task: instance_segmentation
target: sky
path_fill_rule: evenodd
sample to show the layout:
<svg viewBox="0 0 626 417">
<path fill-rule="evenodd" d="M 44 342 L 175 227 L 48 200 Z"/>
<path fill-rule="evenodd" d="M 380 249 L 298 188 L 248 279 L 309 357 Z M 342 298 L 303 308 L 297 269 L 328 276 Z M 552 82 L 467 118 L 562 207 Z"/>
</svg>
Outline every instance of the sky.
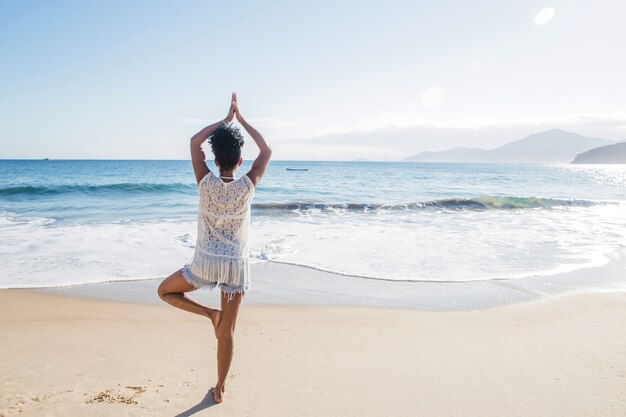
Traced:
<svg viewBox="0 0 626 417">
<path fill-rule="evenodd" d="M 224 2 L 202 1 L 0 1 L 0 158 L 171 159 L 187 159 L 189 138 L 202 127 L 226 117 L 231 91 L 237 91 L 242 115 L 271 142 L 276 159 L 350 160 L 355 159 L 394 160 L 426 150 L 441 150 L 458 146 L 492 148 L 536 132 L 556 128 L 613 140 L 626 140 L 626 54 L 622 53 L 626 37 L 626 0 L 511 1 L 507 0 L 445 1 L 252 1 Z M 250 139 L 244 147 L 244 157 L 251 158 L 257 153 Z"/>
</svg>

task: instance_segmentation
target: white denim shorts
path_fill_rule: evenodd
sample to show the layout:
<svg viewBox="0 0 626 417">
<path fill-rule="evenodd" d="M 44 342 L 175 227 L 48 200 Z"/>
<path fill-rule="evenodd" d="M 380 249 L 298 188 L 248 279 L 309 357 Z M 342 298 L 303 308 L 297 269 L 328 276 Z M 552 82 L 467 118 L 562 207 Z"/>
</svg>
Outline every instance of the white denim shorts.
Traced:
<svg viewBox="0 0 626 417">
<path fill-rule="evenodd" d="M 243 294 L 249 290 L 249 284 L 238 286 L 233 286 L 223 283 L 212 282 L 208 282 L 198 277 L 190 271 L 188 263 L 182 269 L 182 274 L 186 281 L 192 285 L 197 289 L 209 289 L 213 290 L 217 286 L 219 286 L 220 290 L 228 295 L 229 300 L 233 298 L 235 294 L 241 293 Z"/>
</svg>

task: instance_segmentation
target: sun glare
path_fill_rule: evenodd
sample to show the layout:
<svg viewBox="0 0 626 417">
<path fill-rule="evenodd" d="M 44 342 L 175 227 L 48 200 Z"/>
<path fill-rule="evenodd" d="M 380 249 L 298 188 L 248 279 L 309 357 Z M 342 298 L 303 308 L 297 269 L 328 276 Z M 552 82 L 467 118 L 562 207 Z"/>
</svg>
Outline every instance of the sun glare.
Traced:
<svg viewBox="0 0 626 417">
<path fill-rule="evenodd" d="M 423 105 L 429 107 L 434 107 L 438 105 L 442 102 L 444 94 L 442 89 L 437 86 L 432 86 L 425 90 L 422 95 L 421 100 Z"/>
<path fill-rule="evenodd" d="M 546 8 L 542 10 L 536 15 L 534 20 L 535 24 L 539 25 L 543 25 L 551 21 L 555 14 L 555 9 L 550 7 L 551 8 Z"/>
</svg>

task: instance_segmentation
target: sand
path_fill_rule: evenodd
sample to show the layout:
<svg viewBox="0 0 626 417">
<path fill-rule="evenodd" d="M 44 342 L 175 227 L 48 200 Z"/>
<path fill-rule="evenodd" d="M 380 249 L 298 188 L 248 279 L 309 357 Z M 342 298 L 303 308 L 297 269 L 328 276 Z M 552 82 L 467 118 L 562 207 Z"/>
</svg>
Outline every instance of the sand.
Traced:
<svg viewBox="0 0 626 417">
<path fill-rule="evenodd" d="M 429 312 L 404 309 L 356 307 L 243 305 L 237 328 L 235 358 L 227 384 L 224 404 L 214 404 L 207 390 L 215 381 L 215 340 L 208 320 L 167 306 L 71 298 L 24 290 L 1 290 L 0 295 L 0 385 L 0 415 L 5 416 L 317 416 L 550 416 L 626 416 L 626 297 L 624 293 L 596 293 L 557 296 L 542 300 L 473 311 Z"/>
</svg>

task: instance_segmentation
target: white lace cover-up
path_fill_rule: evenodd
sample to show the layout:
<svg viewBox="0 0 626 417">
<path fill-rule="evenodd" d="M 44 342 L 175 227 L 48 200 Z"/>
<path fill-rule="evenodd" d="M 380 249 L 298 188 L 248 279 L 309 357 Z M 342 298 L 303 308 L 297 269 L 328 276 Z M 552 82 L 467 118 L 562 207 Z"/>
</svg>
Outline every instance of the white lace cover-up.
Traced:
<svg viewBox="0 0 626 417">
<path fill-rule="evenodd" d="M 224 292 L 241 292 L 249 289 L 250 277 L 248 239 L 251 205 L 255 188 L 250 178 L 246 175 L 227 183 L 210 172 L 200 182 L 198 187 L 199 201 L 197 239 L 193 258 L 183 269 L 184 278 L 197 288 L 206 287 L 212 288 L 219 284 Z"/>
</svg>

